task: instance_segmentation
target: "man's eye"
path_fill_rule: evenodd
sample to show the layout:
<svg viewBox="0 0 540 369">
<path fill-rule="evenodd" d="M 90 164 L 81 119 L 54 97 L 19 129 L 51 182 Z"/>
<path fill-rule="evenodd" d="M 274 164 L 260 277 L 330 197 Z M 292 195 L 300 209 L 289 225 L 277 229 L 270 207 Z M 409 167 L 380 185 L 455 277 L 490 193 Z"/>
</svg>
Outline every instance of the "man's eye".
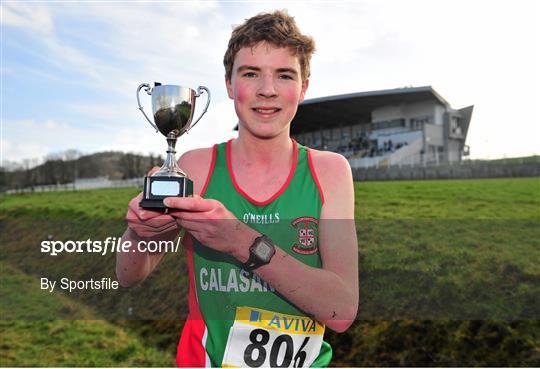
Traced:
<svg viewBox="0 0 540 369">
<path fill-rule="evenodd" d="M 247 72 L 243 74 L 243 77 L 253 78 L 256 77 L 256 73 L 252 72 Z"/>
<path fill-rule="evenodd" d="M 292 76 L 291 76 L 287 74 L 283 74 L 279 76 L 280 79 L 284 79 L 289 80 L 293 79 Z"/>
</svg>

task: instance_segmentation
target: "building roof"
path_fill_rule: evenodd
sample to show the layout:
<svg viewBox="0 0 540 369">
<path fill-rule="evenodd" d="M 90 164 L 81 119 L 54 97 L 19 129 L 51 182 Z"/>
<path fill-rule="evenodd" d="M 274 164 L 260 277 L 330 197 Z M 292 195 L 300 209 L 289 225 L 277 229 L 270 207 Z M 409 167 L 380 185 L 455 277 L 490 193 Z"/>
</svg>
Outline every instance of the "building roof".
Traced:
<svg viewBox="0 0 540 369">
<path fill-rule="evenodd" d="M 291 134 L 295 134 L 312 131 L 321 127 L 330 128 L 345 125 L 371 122 L 371 112 L 375 109 L 385 106 L 424 101 L 432 101 L 448 107 L 451 105 L 443 98 L 430 86 L 423 86 L 421 87 L 410 87 L 382 90 L 346 94 L 316 98 L 307 100 L 300 104 L 296 115 L 291 124 Z"/>
</svg>

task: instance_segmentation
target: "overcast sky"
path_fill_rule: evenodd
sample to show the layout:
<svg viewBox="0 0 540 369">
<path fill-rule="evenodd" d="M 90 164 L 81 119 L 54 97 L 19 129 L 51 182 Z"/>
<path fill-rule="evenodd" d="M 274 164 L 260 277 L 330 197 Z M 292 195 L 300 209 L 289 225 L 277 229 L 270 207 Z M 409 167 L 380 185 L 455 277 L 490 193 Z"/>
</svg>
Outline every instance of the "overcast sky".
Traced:
<svg viewBox="0 0 540 369">
<path fill-rule="evenodd" d="M 538 1 L 432 1 L 372 1 L 351 2 L 164 2 L 160 3 L 48 2 L 2 2 L 1 109 L 2 127 L 1 146 L 2 160 L 17 161 L 27 158 L 42 158 L 46 155 L 72 148 L 87 153 L 109 150 L 165 154 L 165 139 L 152 130 L 137 108 L 135 93 L 139 83 L 156 81 L 193 87 L 205 85 L 213 92 L 209 112 L 189 134 L 181 137 L 177 146 L 179 152 L 225 140 L 236 135 L 232 130 L 237 121 L 232 104 L 226 95 L 222 59 L 233 26 L 260 12 L 286 8 L 294 16 L 303 32 L 316 38 L 317 50 L 312 59 L 312 73 L 307 98 L 410 86 L 431 86 L 455 108 L 475 105 L 467 141 L 473 158 L 493 158 L 540 154 L 539 104 L 540 98 L 539 47 L 540 41 Z M 149 96 L 141 94 L 147 111 L 151 111 Z"/>
</svg>

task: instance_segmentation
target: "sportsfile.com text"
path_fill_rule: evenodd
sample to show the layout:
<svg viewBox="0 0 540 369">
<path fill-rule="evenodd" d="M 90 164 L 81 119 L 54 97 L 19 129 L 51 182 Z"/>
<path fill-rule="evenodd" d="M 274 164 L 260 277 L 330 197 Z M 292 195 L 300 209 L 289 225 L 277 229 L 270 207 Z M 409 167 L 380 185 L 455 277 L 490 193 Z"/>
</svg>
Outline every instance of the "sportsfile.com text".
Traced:
<svg viewBox="0 0 540 369">
<path fill-rule="evenodd" d="M 175 241 L 156 241 L 152 240 L 148 241 L 143 240 L 136 242 L 136 247 L 132 247 L 132 242 L 128 240 L 122 241 L 121 237 L 108 237 L 104 240 L 90 240 L 92 239 L 74 241 L 70 240 L 65 241 L 53 240 L 45 240 L 41 242 L 41 252 L 52 256 L 56 256 L 62 253 L 95 253 L 103 255 L 109 253 L 126 252 L 148 252 L 152 253 L 173 252 L 177 252 L 180 245 L 180 238 Z"/>
</svg>

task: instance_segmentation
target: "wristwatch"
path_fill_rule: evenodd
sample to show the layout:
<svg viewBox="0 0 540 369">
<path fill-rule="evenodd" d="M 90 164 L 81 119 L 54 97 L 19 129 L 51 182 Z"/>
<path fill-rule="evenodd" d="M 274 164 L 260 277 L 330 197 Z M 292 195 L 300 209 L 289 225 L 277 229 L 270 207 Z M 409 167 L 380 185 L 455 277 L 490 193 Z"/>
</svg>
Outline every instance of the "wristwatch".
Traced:
<svg viewBox="0 0 540 369">
<path fill-rule="evenodd" d="M 265 235 L 260 235 L 262 236 L 256 238 L 253 243 L 250 247 L 250 254 L 249 258 L 246 263 L 243 264 L 243 268 L 246 270 L 252 270 L 261 266 L 268 264 L 275 253 L 275 247 L 271 239 Z"/>
</svg>

